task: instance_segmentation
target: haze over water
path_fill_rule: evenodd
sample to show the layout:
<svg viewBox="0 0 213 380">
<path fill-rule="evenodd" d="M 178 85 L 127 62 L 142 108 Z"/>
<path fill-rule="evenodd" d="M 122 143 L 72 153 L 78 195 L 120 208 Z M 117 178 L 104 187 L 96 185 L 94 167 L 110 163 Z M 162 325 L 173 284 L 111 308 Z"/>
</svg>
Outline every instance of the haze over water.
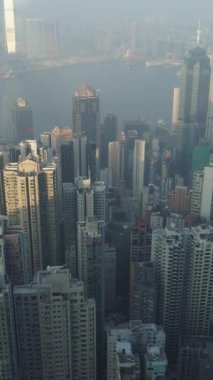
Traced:
<svg viewBox="0 0 213 380">
<path fill-rule="evenodd" d="M 158 119 L 163 119 L 169 124 L 171 120 L 173 89 L 177 82 L 177 78 L 176 74 L 177 68 L 154 68 L 148 69 L 139 64 L 128 69 L 123 62 L 106 62 L 108 63 L 73 65 L 50 70 L 24 73 L 13 79 L 0 81 L 0 102 L 1 128 L 9 139 L 11 135 L 12 128 L 11 123 L 11 109 L 13 104 L 18 97 L 23 97 L 33 106 L 35 135 L 36 138 L 42 130 L 50 130 L 55 126 L 71 126 L 72 100 L 72 96 L 76 89 L 82 84 L 87 83 L 99 90 L 101 105 L 101 115 L 102 117 L 111 112 L 117 114 L 120 130 L 126 121 L 135 120 L 139 118 L 150 120 L 154 125 Z"/>
</svg>

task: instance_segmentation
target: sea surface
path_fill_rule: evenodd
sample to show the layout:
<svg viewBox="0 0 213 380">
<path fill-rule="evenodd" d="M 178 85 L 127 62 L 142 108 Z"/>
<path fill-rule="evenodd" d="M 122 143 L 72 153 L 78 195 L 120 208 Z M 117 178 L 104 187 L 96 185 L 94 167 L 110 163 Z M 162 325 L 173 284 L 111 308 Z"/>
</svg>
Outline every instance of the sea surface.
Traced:
<svg viewBox="0 0 213 380">
<path fill-rule="evenodd" d="M 97 89 L 100 97 L 102 118 L 108 113 L 114 113 L 117 115 L 119 126 L 121 130 L 125 122 L 130 120 L 143 119 L 149 120 L 153 125 L 161 118 L 170 125 L 171 121 L 173 96 L 173 88 L 177 85 L 178 79 L 176 73 L 178 69 L 173 67 L 169 68 L 164 67 L 146 68 L 141 64 L 136 64 L 130 67 L 121 62 L 104 62 L 106 63 L 72 65 L 48 70 L 29 72 L 23 73 L 12 79 L 0 79 L 0 136 L 7 138 L 11 138 L 12 134 L 12 126 L 11 113 L 12 105 L 18 97 L 23 97 L 30 103 L 33 109 L 35 136 L 37 139 L 40 132 L 44 130 L 50 130 L 55 126 L 63 127 L 66 126 L 71 126 L 72 114 L 72 95 L 79 86 L 86 83 Z"/>
</svg>

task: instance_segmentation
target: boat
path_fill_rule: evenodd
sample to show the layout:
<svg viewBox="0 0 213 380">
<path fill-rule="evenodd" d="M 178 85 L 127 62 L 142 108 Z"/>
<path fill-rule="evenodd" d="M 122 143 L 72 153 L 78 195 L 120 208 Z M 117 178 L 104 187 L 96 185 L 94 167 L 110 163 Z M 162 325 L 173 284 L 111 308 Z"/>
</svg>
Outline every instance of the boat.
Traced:
<svg viewBox="0 0 213 380">
<path fill-rule="evenodd" d="M 146 61 L 145 63 L 145 67 L 147 68 L 164 67 L 173 67 L 171 66 L 177 67 L 181 65 L 181 62 L 176 61 L 162 60 L 155 60 L 153 61 Z"/>
</svg>

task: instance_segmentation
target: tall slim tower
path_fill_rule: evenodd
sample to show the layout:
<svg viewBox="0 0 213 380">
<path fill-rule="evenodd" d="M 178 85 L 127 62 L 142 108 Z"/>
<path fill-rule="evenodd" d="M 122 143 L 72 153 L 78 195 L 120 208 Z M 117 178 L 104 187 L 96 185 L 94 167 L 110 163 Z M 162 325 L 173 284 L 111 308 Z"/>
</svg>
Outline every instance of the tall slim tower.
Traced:
<svg viewBox="0 0 213 380">
<path fill-rule="evenodd" d="M 141 199 L 141 195 L 143 191 L 144 183 L 145 160 L 145 141 L 143 140 L 135 140 L 134 151 L 133 172 L 133 192 L 136 198 L 137 197 L 139 201 Z"/>
<path fill-rule="evenodd" d="M 115 186 L 119 186 L 120 182 L 124 179 L 124 145 L 118 141 L 112 141 L 114 142 L 109 142 L 108 147 L 108 168 L 112 168 L 113 184 Z"/>
<path fill-rule="evenodd" d="M 92 189 L 94 193 L 94 214 L 97 219 L 105 222 L 106 214 L 106 188 L 104 182 L 100 181 L 96 181 L 92 186 Z"/>
<path fill-rule="evenodd" d="M 6 45 L 8 54 L 14 54 L 17 52 L 16 39 L 15 21 L 14 6 L 14 1 L 12 0 L 4 0 L 4 13 L 5 29 L 5 33 Z"/>
<path fill-rule="evenodd" d="M 200 216 L 202 197 L 203 185 L 204 173 L 203 171 L 195 171 L 193 174 L 192 191 L 190 211 L 195 214 Z"/>
<path fill-rule="evenodd" d="M 95 90 L 91 87 L 87 85 L 83 85 L 75 93 L 73 97 L 73 129 L 75 133 L 80 133 L 84 132 L 89 140 L 95 142 L 99 147 L 100 143 L 100 113 L 99 98 L 97 95 Z"/>
<path fill-rule="evenodd" d="M 174 88 L 173 101 L 173 107 L 172 120 L 172 124 L 175 125 L 177 124 L 178 120 L 179 107 L 179 103 L 180 89 L 178 88 Z"/>
<path fill-rule="evenodd" d="M 43 166 L 39 173 L 38 179 L 39 181 L 39 190 L 40 200 L 39 204 L 40 208 L 41 229 L 42 241 L 43 265 L 45 269 L 49 265 L 54 266 L 61 262 L 61 258 L 59 250 L 59 209 L 57 185 L 57 171 L 56 166 L 53 162 L 52 164 L 47 164 Z"/>
<path fill-rule="evenodd" d="M 86 295 L 91 298 L 95 298 L 96 304 L 97 332 L 97 347 L 98 365 L 101 366 L 103 357 L 104 337 L 104 316 L 105 314 L 104 309 L 105 305 L 104 298 L 104 280 L 105 282 L 104 273 L 104 223 L 93 218 L 88 220 L 87 222 L 79 222 L 78 225 L 77 235 L 78 239 L 77 251 L 78 265 L 78 277 L 84 284 Z"/>
<path fill-rule="evenodd" d="M 202 192 L 201 209 L 201 217 L 205 217 L 208 221 L 212 221 L 213 219 L 213 164 L 209 164 L 211 165 L 205 167 L 204 169 L 203 186 Z"/>
<path fill-rule="evenodd" d="M 63 183 L 63 204 L 64 226 L 64 239 L 66 254 L 66 262 L 69 266 L 70 270 L 72 274 L 76 273 L 77 267 L 77 263 L 76 259 L 75 250 L 77 246 L 76 235 L 77 237 L 77 222 L 85 222 L 86 220 L 90 220 L 95 216 L 97 220 L 105 221 L 105 202 L 105 190 L 106 192 L 105 186 L 103 182 L 96 182 L 91 186 L 90 180 L 81 178 L 75 180 L 75 185 L 70 183 Z M 72 265 L 68 264 L 72 262 Z"/>
<path fill-rule="evenodd" d="M 101 140 L 100 159 L 100 167 L 103 169 L 107 167 L 108 161 L 108 146 L 109 142 L 111 142 L 116 141 L 117 137 L 117 120 L 116 116 L 112 114 L 108 114 L 104 119 L 103 126 L 102 125 Z"/>
</svg>

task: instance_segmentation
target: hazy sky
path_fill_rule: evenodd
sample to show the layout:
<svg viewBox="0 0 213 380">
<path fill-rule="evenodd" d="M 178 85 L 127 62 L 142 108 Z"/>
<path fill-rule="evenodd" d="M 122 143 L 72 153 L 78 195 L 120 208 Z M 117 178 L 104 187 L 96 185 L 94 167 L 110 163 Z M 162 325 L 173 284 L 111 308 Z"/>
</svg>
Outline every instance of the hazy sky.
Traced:
<svg viewBox="0 0 213 380">
<path fill-rule="evenodd" d="M 213 0 L 15 0 L 17 7 L 24 12 L 25 11 L 35 16 L 39 15 L 41 17 L 43 15 L 62 19 L 72 16 L 78 16 L 82 19 L 91 19 L 95 17 L 120 17 L 127 16 L 140 18 L 140 11 L 142 16 L 145 13 L 157 13 L 161 12 L 176 17 L 181 14 L 182 16 L 191 14 L 192 18 L 205 18 L 213 19 Z M 185 22 L 190 21 L 186 19 Z"/>
</svg>

